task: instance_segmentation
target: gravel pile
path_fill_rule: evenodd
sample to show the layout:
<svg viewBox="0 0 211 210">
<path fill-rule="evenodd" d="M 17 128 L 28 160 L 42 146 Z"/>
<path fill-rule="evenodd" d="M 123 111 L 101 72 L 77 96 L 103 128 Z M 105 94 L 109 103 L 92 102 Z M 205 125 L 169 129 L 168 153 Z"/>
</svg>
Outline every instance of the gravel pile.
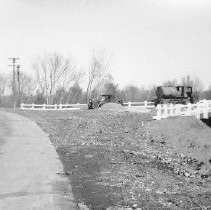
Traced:
<svg viewBox="0 0 211 210">
<path fill-rule="evenodd" d="M 115 103 L 107 103 L 103 105 L 98 109 L 101 110 L 117 110 L 115 111 L 122 110 L 126 110 L 125 107 L 124 108 L 121 104 Z"/>
<path fill-rule="evenodd" d="M 171 148 L 177 153 L 184 159 L 188 159 L 188 158 L 192 159 L 192 162 L 198 162 L 203 165 L 202 169 L 211 170 L 211 130 L 206 124 L 199 120 L 194 117 L 174 117 L 159 121 L 154 121 L 150 122 L 147 129 L 148 129 L 150 136 L 150 141 L 157 145 L 161 144 L 166 146 L 165 147 Z"/>
</svg>

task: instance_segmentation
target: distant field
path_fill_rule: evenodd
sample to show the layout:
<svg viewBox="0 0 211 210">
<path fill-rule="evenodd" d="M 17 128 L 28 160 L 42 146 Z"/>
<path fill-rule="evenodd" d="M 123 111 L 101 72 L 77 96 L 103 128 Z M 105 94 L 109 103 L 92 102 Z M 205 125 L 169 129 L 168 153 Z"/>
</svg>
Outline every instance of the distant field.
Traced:
<svg viewBox="0 0 211 210">
<path fill-rule="evenodd" d="M 85 204 L 91 209 L 117 209 L 117 207 L 124 207 L 148 209 L 199 209 L 203 207 L 211 206 L 211 179 L 208 175 L 209 154 L 211 135 L 211 129 L 198 120 L 191 118 L 172 118 L 161 121 L 152 121 L 152 114 L 121 111 L 95 110 L 82 110 L 80 111 L 63 111 L 59 112 L 49 111 L 45 112 L 33 111 L 16 111 L 20 114 L 33 120 L 46 132 L 54 146 L 64 166 L 64 170 L 71 183 L 76 202 Z M 201 156 L 196 152 L 201 152 Z"/>
</svg>

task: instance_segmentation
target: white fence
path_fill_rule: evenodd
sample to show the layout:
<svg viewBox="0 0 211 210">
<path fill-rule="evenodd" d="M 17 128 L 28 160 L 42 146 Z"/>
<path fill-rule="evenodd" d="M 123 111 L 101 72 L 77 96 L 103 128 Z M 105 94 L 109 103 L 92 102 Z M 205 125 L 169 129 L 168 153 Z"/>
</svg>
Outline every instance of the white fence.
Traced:
<svg viewBox="0 0 211 210">
<path fill-rule="evenodd" d="M 142 102 L 131 102 L 123 103 L 123 105 L 128 107 L 129 108 L 137 108 L 135 107 L 144 108 L 154 108 L 155 106 L 154 107 L 154 102 L 151 102 L 146 101 Z"/>
<path fill-rule="evenodd" d="M 83 108 L 87 108 L 87 104 L 57 104 L 52 105 L 42 104 L 23 104 L 23 102 L 20 106 L 20 109 L 23 110 L 78 110 Z M 128 108 L 153 108 L 154 106 L 154 102 L 149 102 L 145 101 L 143 102 L 131 102 L 123 103 L 124 106 Z"/>
<path fill-rule="evenodd" d="M 52 105 L 42 104 L 23 104 L 23 102 L 20 106 L 20 109 L 23 110 L 78 110 L 82 108 L 87 107 L 87 104 L 61 104 L 57 105 L 57 104 Z"/>
<path fill-rule="evenodd" d="M 156 116 L 153 116 L 153 119 L 159 120 L 167 118 L 173 116 L 195 116 L 199 119 L 206 119 L 210 117 L 211 117 L 211 100 L 202 100 L 195 104 L 189 104 L 185 105 L 179 104 L 169 104 L 157 105 L 156 110 L 158 111 L 157 112 Z M 61 104 L 57 105 L 57 104 L 52 105 L 40 104 L 25 104 L 21 103 L 20 109 L 25 110 L 76 110 L 83 109 L 87 108 L 87 104 Z M 148 110 L 155 107 L 153 102 L 149 102 L 145 101 L 143 102 L 131 102 L 123 103 L 124 106 L 132 110 L 134 109 L 135 110 L 140 108 L 140 110 Z"/>
<path fill-rule="evenodd" d="M 198 118 L 199 119 L 208 119 L 211 115 L 211 100 L 202 100 L 195 104 L 189 104 L 185 105 L 179 104 L 169 104 L 157 105 L 156 109 L 157 111 L 157 115 L 152 117 L 154 119 L 158 120 L 167 118 L 173 116 L 194 116 Z"/>
</svg>

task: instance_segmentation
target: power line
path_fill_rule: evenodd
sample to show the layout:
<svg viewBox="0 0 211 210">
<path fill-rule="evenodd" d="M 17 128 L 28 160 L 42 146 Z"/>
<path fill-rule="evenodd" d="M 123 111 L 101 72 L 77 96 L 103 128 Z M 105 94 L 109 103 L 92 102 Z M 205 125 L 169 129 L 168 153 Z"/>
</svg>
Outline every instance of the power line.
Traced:
<svg viewBox="0 0 211 210">
<path fill-rule="evenodd" d="M 17 57 L 10 57 L 12 58 L 7 58 L 11 60 L 12 60 L 12 65 L 9 65 L 13 67 L 13 75 L 12 90 L 13 100 L 13 104 L 14 108 L 16 108 L 17 98 L 16 82 L 16 73 L 15 69 L 16 65 L 16 61 L 20 59 Z"/>
<path fill-rule="evenodd" d="M 20 65 L 17 65 L 17 75 L 18 89 L 18 105 L 20 108 Z"/>
</svg>

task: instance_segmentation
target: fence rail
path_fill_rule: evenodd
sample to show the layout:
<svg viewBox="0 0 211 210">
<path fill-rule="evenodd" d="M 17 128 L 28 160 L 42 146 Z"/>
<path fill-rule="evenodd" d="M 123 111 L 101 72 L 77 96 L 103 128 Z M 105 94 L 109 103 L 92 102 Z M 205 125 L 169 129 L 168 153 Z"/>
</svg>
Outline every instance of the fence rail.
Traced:
<svg viewBox="0 0 211 210">
<path fill-rule="evenodd" d="M 23 102 L 20 106 L 20 109 L 23 110 L 78 110 L 82 108 L 87 107 L 87 104 L 58 104 L 51 105 L 43 104 L 23 104 Z"/>
<path fill-rule="evenodd" d="M 22 103 L 20 106 L 20 109 L 23 110 L 78 110 L 83 108 L 87 108 L 87 104 L 78 104 L 80 103 L 74 104 L 56 104 L 52 105 L 42 104 L 26 104 Z M 153 108 L 154 106 L 154 102 L 149 102 L 146 101 L 142 102 L 129 102 L 123 103 L 123 107 L 124 106 L 128 108 Z"/>
<path fill-rule="evenodd" d="M 123 103 L 123 105 L 128 107 L 129 108 L 135 107 L 134 108 L 136 107 L 145 108 L 154 108 L 155 106 L 154 107 L 154 102 L 150 102 L 146 101 L 142 102 L 130 102 L 130 101 L 126 103 Z"/>
<path fill-rule="evenodd" d="M 157 105 L 156 109 L 157 113 L 156 116 L 153 116 L 153 119 L 159 120 L 167 118 L 173 116 L 195 116 L 199 119 L 203 119 L 202 118 L 206 119 L 210 117 L 211 117 L 211 100 L 206 100 L 204 99 L 195 104 L 189 104 L 185 105 L 179 104 L 167 104 Z M 24 104 L 22 103 L 20 107 L 21 110 L 77 110 L 87 108 L 87 104 L 56 104 L 52 105 L 40 104 Z M 140 108 L 141 110 L 145 110 L 150 109 L 155 107 L 153 102 L 143 101 L 145 102 L 132 102 L 128 101 L 130 102 L 123 103 L 123 106 L 127 107 L 128 109 L 135 110 Z"/>
<path fill-rule="evenodd" d="M 157 115 L 152 117 L 154 118 L 153 119 L 159 120 L 167 118 L 173 116 L 194 116 L 198 118 L 199 119 L 208 119 L 211 115 L 211 100 L 202 100 L 195 104 L 189 104 L 185 105 L 179 104 L 169 104 L 157 105 L 156 109 L 157 111 Z"/>
</svg>

